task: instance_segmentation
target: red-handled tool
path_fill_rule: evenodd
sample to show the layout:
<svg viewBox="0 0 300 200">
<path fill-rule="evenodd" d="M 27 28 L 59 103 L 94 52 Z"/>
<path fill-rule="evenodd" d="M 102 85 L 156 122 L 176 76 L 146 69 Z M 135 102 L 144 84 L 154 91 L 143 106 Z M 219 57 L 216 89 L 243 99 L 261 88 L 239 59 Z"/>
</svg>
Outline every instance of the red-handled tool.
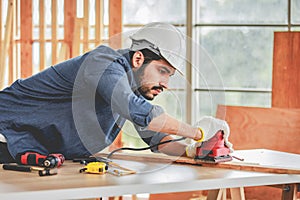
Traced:
<svg viewBox="0 0 300 200">
<path fill-rule="evenodd" d="M 61 154 L 54 154 L 44 155 L 34 152 L 24 152 L 26 153 L 18 154 L 16 157 L 16 161 L 18 164 L 27 165 L 39 166 L 43 167 L 50 168 L 60 167 L 63 163 L 65 160 L 64 156 Z"/>
</svg>

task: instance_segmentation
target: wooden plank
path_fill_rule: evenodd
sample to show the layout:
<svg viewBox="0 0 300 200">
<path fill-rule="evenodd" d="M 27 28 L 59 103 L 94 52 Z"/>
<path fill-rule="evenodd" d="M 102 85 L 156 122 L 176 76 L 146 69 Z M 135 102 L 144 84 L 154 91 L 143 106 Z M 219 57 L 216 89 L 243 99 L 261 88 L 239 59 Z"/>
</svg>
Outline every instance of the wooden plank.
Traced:
<svg viewBox="0 0 300 200">
<path fill-rule="evenodd" d="M 272 107 L 293 108 L 300 108 L 300 97 L 299 93 L 300 89 L 300 55 L 300 32 L 275 32 L 274 37 L 273 63 L 272 90 Z"/>
<path fill-rule="evenodd" d="M 252 150 L 245 150 L 237 151 L 232 155 L 236 155 L 245 159 L 245 162 L 233 160 L 229 162 L 217 163 L 212 163 L 191 159 L 193 158 L 181 157 L 169 156 L 161 154 L 144 154 L 122 153 L 117 153 L 113 155 L 112 159 L 118 159 L 139 161 L 146 162 L 152 162 L 167 163 L 174 162 L 184 164 L 200 165 L 204 167 L 222 168 L 227 169 L 244 170 L 249 171 L 270 173 L 287 174 L 300 174 L 300 163 L 295 163 L 295 160 L 300 160 L 300 155 L 296 154 L 292 154 L 268 150 L 254 149 Z M 96 156 L 107 156 L 107 154 L 101 153 L 100 154 L 96 154 Z"/>
<path fill-rule="evenodd" d="M 95 46 L 98 46 L 101 42 L 102 35 L 103 29 L 103 15 L 104 17 L 103 8 L 103 0 L 96 0 L 95 3 Z"/>
<path fill-rule="evenodd" d="M 76 18 L 75 21 L 74 31 L 72 45 L 72 57 L 77 56 L 80 54 L 80 42 L 81 30 L 83 26 L 83 19 L 81 18 Z"/>
<path fill-rule="evenodd" d="M 89 25 L 90 27 L 89 22 L 89 0 L 84 0 L 84 9 L 83 26 L 83 51 L 86 52 L 89 50 Z"/>
<path fill-rule="evenodd" d="M 219 105 L 217 111 L 217 118 L 225 118 L 230 127 L 231 133 L 229 139 L 233 144 L 235 149 L 255 149 L 260 148 L 300 154 L 299 146 L 300 142 L 299 134 L 297 130 L 300 130 L 300 109 L 272 108 L 242 107 L 244 106 L 227 106 Z"/>
<path fill-rule="evenodd" d="M 21 5 L 20 3 L 21 8 L 20 12 L 21 16 L 21 25 L 22 23 L 21 30 L 20 38 L 21 44 L 21 67 L 22 65 L 21 72 L 21 77 L 24 78 L 28 77 L 32 75 L 32 32 L 33 28 L 32 23 L 32 1 L 24 0 L 20 0 Z"/>
<path fill-rule="evenodd" d="M 39 70 L 41 71 L 45 68 L 46 64 L 45 59 L 46 54 L 45 53 L 45 4 L 45 0 L 39 0 L 39 41 L 40 45 L 39 54 L 40 61 L 39 66 Z"/>
<path fill-rule="evenodd" d="M 122 0 L 110 0 L 109 3 L 109 44 L 111 48 L 117 49 L 121 48 L 122 42 L 121 31 L 122 33 Z"/>
<path fill-rule="evenodd" d="M 8 83 L 9 85 L 14 81 L 17 79 L 17 66 L 16 44 L 15 40 L 16 30 L 16 2 L 17 4 L 16 0 L 13 0 L 13 5 L 12 14 L 13 18 L 12 21 L 10 41 L 9 56 L 9 79 Z"/>
<path fill-rule="evenodd" d="M 121 48 L 122 44 L 122 34 L 121 36 L 122 28 L 122 0 L 110 0 L 109 3 L 109 46 L 112 48 L 117 49 Z M 111 148 L 112 149 L 121 147 L 122 143 L 122 134 L 120 133 L 116 139 L 114 141 Z"/>
<path fill-rule="evenodd" d="M 3 1 L 0 1 L 0 13 L 1 11 L 0 18 L 0 50 L 2 50 L 2 41 L 3 39 L 2 36 L 3 38 L 2 33 L 3 26 L 2 21 L 2 11 L 3 13 L 2 7 Z M 0 69 L 1 67 L 1 60 L 0 62 Z M 1 55 L 0 57 L 1 59 Z M 0 70 L 1 72 L 1 68 Z"/>
<path fill-rule="evenodd" d="M 51 23 L 52 22 L 51 26 L 52 34 L 52 63 L 53 65 L 56 64 L 57 60 L 57 42 L 58 44 L 57 37 L 57 0 L 52 0 L 52 7 L 51 11 L 52 17 Z"/>
<path fill-rule="evenodd" d="M 64 0 L 64 5 L 68 5 L 69 6 L 64 6 L 64 40 L 66 44 L 69 48 L 69 53 L 70 57 L 73 57 L 72 53 L 73 51 L 72 43 L 73 43 L 74 36 L 75 32 L 74 33 L 75 28 L 76 10 L 77 5 L 77 1 L 71 0 Z"/>
<path fill-rule="evenodd" d="M 66 60 L 70 57 L 69 53 L 69 51 L 70 53 L 69 48 L 66 43 L 62 43 L 61 46 L 58 56 L 57 60 L 58 64 L 60 62 L 62 62 Z"/>
<path fill-rule="evenodd" d="M 5 28 L 4 38 L 1 51 L 0 58 L 0 89 L 1 89 L 5 86 L 4 79 L 5 81 L 6 61 L 7 55 L 9 48 L 11 35 L 13 16 L 13 12 L 14 4 L 13 6 L 14 0 L 10 0 L 8 4 L 6 22 Z"/>
</svg>

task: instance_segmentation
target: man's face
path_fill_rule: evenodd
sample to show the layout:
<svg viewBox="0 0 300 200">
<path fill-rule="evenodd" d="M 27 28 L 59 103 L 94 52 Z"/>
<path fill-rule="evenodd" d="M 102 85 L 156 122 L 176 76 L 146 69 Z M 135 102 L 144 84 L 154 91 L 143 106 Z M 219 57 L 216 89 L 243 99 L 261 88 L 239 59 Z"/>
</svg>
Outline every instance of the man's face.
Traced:
<svg viewBox="0 0 300 200">
<path fill-rule="evenodd" d="M 153 100 L 156 96 L 162 92 L 163 92 L 163 89 L 167 89 L 170 76 L 172 76 L 175 72 L 175 68 L 174 68 L 166 61 L 162 59 L 163 60 L 154 60 L 136 70 L 136 75 L 139 86 L 138 90 L 145 98 L 149 100 Z"/>
</svg>

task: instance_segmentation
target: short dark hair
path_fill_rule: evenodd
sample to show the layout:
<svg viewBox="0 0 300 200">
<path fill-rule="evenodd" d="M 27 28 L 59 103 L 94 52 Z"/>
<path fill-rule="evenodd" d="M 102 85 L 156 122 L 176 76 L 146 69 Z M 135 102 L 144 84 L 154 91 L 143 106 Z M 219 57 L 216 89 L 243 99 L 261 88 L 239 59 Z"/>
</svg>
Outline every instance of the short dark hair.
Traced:
<svg viewBox="0 0 300 200">
<path fill-rule="evenodd" d="M 159 60 L 163 59 L 162 57 L 156 54 L 150 50 L 148 49 L 143 49 L 141 50 L 140 50 L 144 56 L 144 63 L 142 64 L 146 64 L 154 60 Z M 129 53 L 131 61 L 133 56 L 135 52 L 135 51 L 130 51 Z"/>
</svg>

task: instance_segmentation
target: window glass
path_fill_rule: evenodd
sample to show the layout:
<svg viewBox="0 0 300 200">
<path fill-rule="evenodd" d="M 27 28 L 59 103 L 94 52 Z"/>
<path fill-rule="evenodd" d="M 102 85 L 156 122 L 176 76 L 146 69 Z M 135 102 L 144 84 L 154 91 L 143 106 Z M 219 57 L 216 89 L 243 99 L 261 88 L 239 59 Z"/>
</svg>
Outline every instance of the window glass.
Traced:
<svg viewBox="0 0 300 200">
<path fill-rule="evenodd" d="M 196 17 L 196 23 L 226 23 L 233 24 L 231 23 L 242 24 L 248 23 L 251 24 L 256 24 L 260 23 L 264 24 L 285 23 L 287 22 L 287 1 L 279 0 L 228 0 L 202 0 L 200 1 L 196 1 L 195 9 Z"/>
<path fill-rule="evenodd" d="M 292 16 L 291 21 L 293 24 L 300 24 L 300 1 L 298 0 L 292 0 L 291 5 L 292 6 L 291 9 L 292 12 L 291 15 Z"/>
<path fill-rule="evenodd" d="M 271 88 L 272 74 L 273 39 L 274 31 L 282 31 L 287 29 L 264 27 L 265 28 L 245 27 L 198 27 L 196 37 L 200 45 L 211 59 L 214 64 L 208 64 L 201 59 L 197 61 L 196 67 L 200 73 L 196 74 L 196 87 L 233 87 L 256 88 Z M 215 67 L 216 72 L 212 72 L 212 67 Z M 219 77 L 216 77 L 216 73 L 219 73 Z M 200 56 L 196 54 L 195 57 Z"/>
<path fill-rule="evenodd" d="M 147 0 L 143 1 L 129 0 L 123 0 L 123 24 L 145 24 L 150 22 L 159 21 L 174 23 L 185 24 L 186 8 L 186 0 Z"/>
<path fill-rule="evenodd" d="M 267 93 L 249 92 L 225 92 L 205 91 L 201 92 L 197 92 L 195 96 L 196 103 L 194 104 L 195 106 L 193 110 L 193 117 L 194 121 L 195 121 L 199 120 L 201 116 L 207 115 L 216 116 L 217 106 L 220 105 L 245 106 L 266 107 L 271 107 L 271 92 Z"/>
</svg>

